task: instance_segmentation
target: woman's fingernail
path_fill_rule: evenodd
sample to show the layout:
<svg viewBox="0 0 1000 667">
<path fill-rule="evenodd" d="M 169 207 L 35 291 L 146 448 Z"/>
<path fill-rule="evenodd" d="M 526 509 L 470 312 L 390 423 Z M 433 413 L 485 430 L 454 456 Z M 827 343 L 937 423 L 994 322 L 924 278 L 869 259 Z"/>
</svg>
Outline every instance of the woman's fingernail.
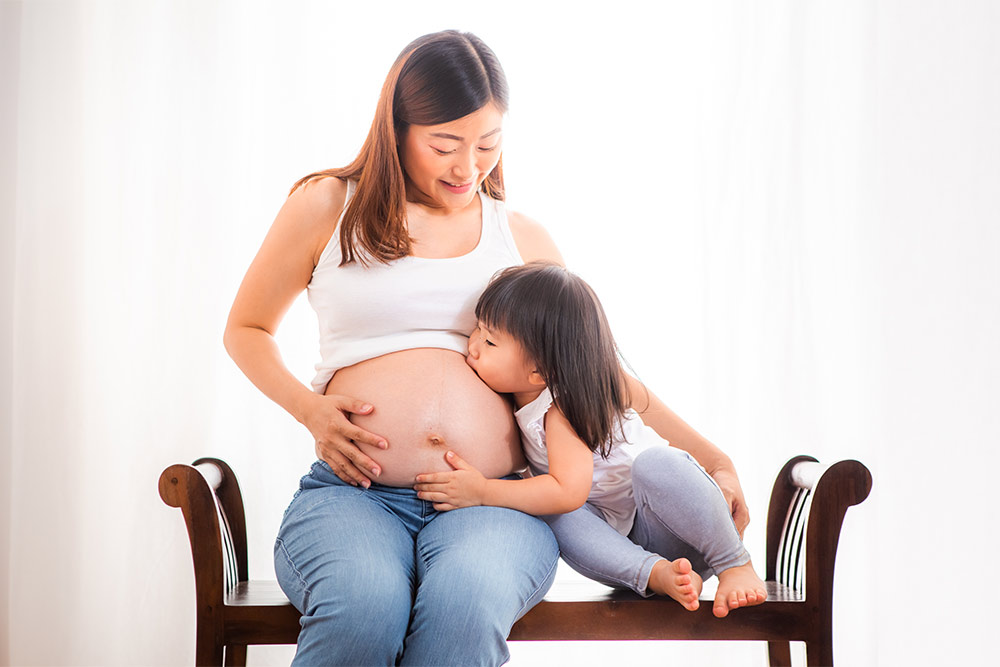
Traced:
<svg viewBox="0 0 1000 667">
<path fill-rule="evenodd" d="M 365 404 L 361 406 L 361 410 L 366 412 L 371 410 L 374 407 L 370 404 Z"/>
<path fill-rule="evenodd" d="M 387 449 L 388 445 L 386 441 L 381 439 L 378 443 L 379 447 L 383 449 Z"/>
<path fill-rule="evenodd" d="M 368 480 L 363 480 L 365 481 L 361 482 L 361 486 L 363 486 L 363 488 L 368 489 L 370 486 L 371 482 Z"/>
<path fill-rule="evenodd" d="M 380 469 L 377 467 L 373 467 L 372 466 L 371 471 L 376 477 L 380 475 Z"/>
</svg>

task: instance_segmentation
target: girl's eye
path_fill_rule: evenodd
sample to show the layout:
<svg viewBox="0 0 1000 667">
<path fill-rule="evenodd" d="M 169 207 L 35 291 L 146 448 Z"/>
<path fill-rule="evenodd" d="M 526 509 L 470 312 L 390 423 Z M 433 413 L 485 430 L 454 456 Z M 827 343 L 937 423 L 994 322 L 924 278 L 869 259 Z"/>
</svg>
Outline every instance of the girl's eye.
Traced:
<svg viewBox="0 0 1000 667">
<path fill-rule="evenodd" d="M 494 347 L 496 346 L 493 342 L 488 339 L 484 338 L 484 343 L 488 346 Z"/>
</svg>

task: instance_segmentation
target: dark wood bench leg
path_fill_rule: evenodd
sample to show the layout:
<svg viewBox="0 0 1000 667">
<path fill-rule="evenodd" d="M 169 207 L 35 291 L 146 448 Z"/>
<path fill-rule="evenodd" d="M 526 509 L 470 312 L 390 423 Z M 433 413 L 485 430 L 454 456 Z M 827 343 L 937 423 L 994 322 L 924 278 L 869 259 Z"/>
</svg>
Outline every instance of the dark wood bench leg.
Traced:
<svg viewBox="0 0 1000 667">
<path fill-rule="evenodd" d="M 247 645 L 236 645 L 230 644 L 225 646 L 225 659 L 224 663 L 225 667 L 245 667 L 247 658 Z"/>
<path fill-rule="evenodd" d="M 198 635 L 196 639 L 196 649 L 195 664 L 200 667 L 207 666 L 219 666 L 223 665 L 223 651 L 224 647 L 220 644 L 216 644 L 213 637 L 209 636 L 208 629 L 199 628 Z"/>
<path fill-rule="evenodd" d="M 769 663 L 770 667 L 791 667 L 790 646 L 790 642 L 786 641 L 769 641 L 767 646 Z"/>
<path fill-rule="evenodd" d="M 806 642 L 806 655 L 808 667 L 833 667 L 833 658 L 832 635 L 821 638 L 817 641 Z"/>
</svg>

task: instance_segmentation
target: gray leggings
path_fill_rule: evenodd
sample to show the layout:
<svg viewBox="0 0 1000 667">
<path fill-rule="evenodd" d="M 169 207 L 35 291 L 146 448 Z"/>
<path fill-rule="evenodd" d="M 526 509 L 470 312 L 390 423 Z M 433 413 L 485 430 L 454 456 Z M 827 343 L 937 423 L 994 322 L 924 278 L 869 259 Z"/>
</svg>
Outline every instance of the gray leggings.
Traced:
<svg viewBox="0 0 1000 667">
<path fill-rule="evenodd" d="M 637 511 L 633 527 L 627 538 L 604 521 L 601 511 L 589 503 L 570 513 L 540 517 L 550 526 L 558 542 L 562 558 L 577 572 L 609 586 L 629 588 L 647 598 L 653 593 L 646 590 L 651 570 L 657 560 L 688 557 L 694 570 L 704 578 L 733 567 L 749 562 L 750 558 L 739 536 L 722 493 L 714 481 L 687 452 L 670 446 L 657 446 L 641 452 L 633 462 L 632 481 Z"/>
</svg>

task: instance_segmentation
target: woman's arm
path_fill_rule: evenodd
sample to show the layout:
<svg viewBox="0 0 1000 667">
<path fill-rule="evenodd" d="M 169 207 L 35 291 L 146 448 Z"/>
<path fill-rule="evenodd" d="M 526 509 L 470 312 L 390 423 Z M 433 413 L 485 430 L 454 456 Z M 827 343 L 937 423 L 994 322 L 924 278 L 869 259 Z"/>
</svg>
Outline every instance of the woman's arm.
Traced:
<svg viewBox="0 0 1000 667">
<path fill-rule="evenodd" d="M 327 461 L 344 481 L 367 486 L 370 482 L 364 471 L 370 476 L 376 468 L 375 463 L 354 445 L 351 439 L 377 445 L 385 439 L 354 426 L 347 418 L 348 413 L 370 414 L 373 408 L 349 397 L 318 395 L 298 381 L 285 366 L 273 336 L 278 326 L 296 297 L 307 287 L 318 258 L 333 232 L 346 197 L 346 185 L 338 179 L 330 178 L 299 188 L 286 200 L 244 278 L 231 310 L 224 335 L 224 344 L 230 355 L 255 386 L 309 429 L 316 441 L 316 455 Z"/>
<path fill-rule="evenodd" d="M 536 221 L 522 214 L 515 212 L 508 212 L 508 222 L 519 253 L 525 263 L 537 260 L 547 260 L 565 266 L 564 259 L 550 236 L 543 226 Z"/>
<path fill-rule="evenodd" d="M 484 505 L 506 507 L 535 515 L 559 514 L 572 511 L 582 506 L 589 495 L 593 477 L 593 454 L 579 438 L 560 411 L 553 406 L 546 415 L 545 425 L 546 447 L 549 465 L 549 473 L 520 480 L 488 479 L 452 452 L 448 452 L 446 460 L 456 469 L 451 472 L 417 475 L 415 487 L 419 498 L 433 502 L 436 510 L 449 510 L 461 507 Z"/>
<path fill-rule="evenodd" d="M 720 449 L 685 422 L 637 379 L 623 371 L 632 401 L 632 406 L 640 415 L 644 423 L 672 445 L 691 454 L 718 483 L 725 497 L 741 538 L 749 520 L 749 514 L 743 492 L 732 460 Z"/>
</svg>

